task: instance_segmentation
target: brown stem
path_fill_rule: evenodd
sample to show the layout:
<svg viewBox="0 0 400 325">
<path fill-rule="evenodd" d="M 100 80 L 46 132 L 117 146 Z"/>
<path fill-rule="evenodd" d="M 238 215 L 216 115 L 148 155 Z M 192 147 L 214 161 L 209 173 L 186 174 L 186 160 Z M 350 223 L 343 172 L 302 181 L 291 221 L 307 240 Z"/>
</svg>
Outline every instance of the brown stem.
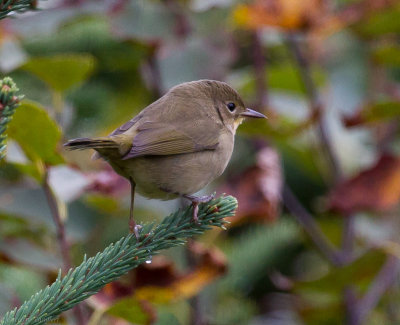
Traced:
<svg viewBox="0 0 400 325">
<path fill-rule="evenodd" d="M 56 227 L 57 240 L 59 244 L 63 262 L 63 270 L 66 274 L 72 265 L 69 250 L 69 245 L 66 238 L 65 231 L 65 226 L 62 220 L 55 195 L 49 184 L 48 179 L 48 172 L 46 172 L 42 186 L 51 212 L 52 217 Z M 73 308 L 73 311 L 78 325 L 84 325 L 86 322 L 81 306 L 77 304 L 77 306 Z"/>
<path fill-rule="evenodd" d="M 154 96 L 158 98 L 162 96 L 164 92 L 163 89 L 161 81 L 161 75 L 156 55 L 158 49 L 158 45 L 154 50 L 150 57 L 148 59 L 148 68 L 149 76 L 151 87 L 152 93 L 153 91 Z"/>
<path fill-rule="evenodd" d="M 287 39 L 287 46 L 294 58 L 297 64 L 302 82 L 309 100 L 309 104 L 311 112 L 316 112 L 317 120 L 318 124 L 317 124 L 319 135 L 323 150 L 324 150 L 327 158 L 331 165 L 335 183 L 339 182 L 342 178 L 342 174 L 339 162 L 332 146 L 331 140 L 328 134 L 326 124 L 323 118 L 323 108 L 318 95 L 317 89 L 312 78 L 310 64 L 306 56 L 302 53 L 295 37 L 293 34 L 288 34 Z"/>
<path fill-rule="evenodd" d="M 189 303 L 191 308 L 190 313 L 190 325 L 204 325 L 206 324 L 204 316 L 202 312 L 202 308 L 201 300 L 199 295 L 196 295 L 189 299 Z M 191 269 L 196 267 L 196 259 L 194 255 L 190 249 L 190 245 L 193 245 L 193 239 L 189 239 L 185 249 L 187 263 L 189 268 L 191 268 Z"/>
<path fill-rule="evenodd" d="M 84 0 L 64 0 L 63 3 L 66 6 L 77 6 L 83 3 Z"/>
<path fill-rule="evenodd" d="M 342 237 L 342 256 L 343 260 L 346 264 L 351 262 L 353 258 L 354 238 L 355 240 L 354 227 L 354 216 L 350 215 L 346 215 L 348 216 L 344 216 L 344 225 Z"/>
<path fill-rule="evenodd" d="M 357 298 L 356 293 L 353 286 L 349 286 L 344 289 L 344 293 L 345 311 L 345 324 L 348 325 L 358 325 L 357 310 L 356 305 L 357 307 Z"/>
<path fill-rule="evenodd" d="M 190 321 L 190 325 L 205 325 L 204 317 L 201 311 L 201 302 L 200 297 L 197 295 L 189 299 L 189 303 L 191 308 Z"/>
<path fill-rule="evenodd" d="M 260 36 L 260 32 L 257 30 L 254 31 L 252 36 L 253 38 L 253 52 L 252 50 L 253 58 L 253 64 L 255 76 L 256 90 L 256 96 L 257 100 L 256 105 L 261 111 L 266 111 L 268 104 L 268 97 L 266 77 L 265 78 L 266 64 L 265 56 L 264 54 Z"/>
<path fill-rule="evenodd" d="M 303 227 L 315 244 L 316 246 L 321 252 L 333 265 L 338 266 L 342 265 L 342 260 L 340 255 L 335 249 L 323 233 L 313 218 L 306 210 L 301 204 L 288 186 L 289 185 L 285 185 L 283 192 L 283 200 L 284 204 L 287 208 L 297 220 Z"/>
<path fill-rule="evenodd" d="M 186 38 L 191 31 L 191 27 L 189 22 L 179 1 L 173 0 L 164 0 L 164 2 L 166 6 L 173 15 L 175 19 L 176 24 L 175 25 L 175 33 L 178 38 L 182 38 L 182 39 Z"/>
<path fill-rule="evenodd" d="M 71 261 L 69 253 L 69 245 L 66 239 L 65 232 L 65 227 L 63 222 L 61 218 L 60 212 L 58 208 L 57 200 L 48 182 L 48 173 L 46 173 L 43 184 L 43 188 L 51 213 L 53 220 L 55 224 L 56 228 L 57 239 L 59 244 L 63 262 L 63 270 L 66 274 L 71 267 Z"/>
</svg>

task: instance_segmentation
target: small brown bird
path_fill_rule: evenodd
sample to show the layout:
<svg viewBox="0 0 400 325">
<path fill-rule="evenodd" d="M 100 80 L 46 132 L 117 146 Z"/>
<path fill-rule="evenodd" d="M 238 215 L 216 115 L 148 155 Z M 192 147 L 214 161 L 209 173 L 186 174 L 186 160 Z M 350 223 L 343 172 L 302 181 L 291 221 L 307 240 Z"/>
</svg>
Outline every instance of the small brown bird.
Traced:
<svg viewBox="0 0 400 325">
<path fill-rule="evenodd" d="M 266 118 L 263 114 L 245 107 L 238 93 L 226 83 L 212 80 L 201 80 L 181 84 L 171 89 L 162 97 L 144 109 L 135 117 L 121 126 L 106 137 L 72 139 L 64 145 L 69 149 L 93 149 L 97 151 L 95 158 L 101 157 L 107 161 L 117 173 L 128 179 L 131 184 L 131 200 L 129 229 L 138 237 L 138 228 L 133 217 L 133 210 L 135 189 L 145 197 L 167 200 L 183 197 L 189 199 L 193 206 L 193 217 L 196 222 L 199 203 L 211 200 L 212 196 L 197 197 L 193 195 L 223 173 L 232 155 L 236 130 L 245 117 Z"/>
</svg>

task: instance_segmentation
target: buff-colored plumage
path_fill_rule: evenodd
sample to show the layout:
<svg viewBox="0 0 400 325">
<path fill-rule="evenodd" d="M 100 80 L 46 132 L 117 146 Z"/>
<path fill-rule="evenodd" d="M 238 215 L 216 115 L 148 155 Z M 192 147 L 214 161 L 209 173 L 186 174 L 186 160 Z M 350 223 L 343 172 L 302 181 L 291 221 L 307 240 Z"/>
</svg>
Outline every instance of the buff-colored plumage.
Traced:
<svg viewBox="0 0 400 325">
<path fill-rule="evenodd" d="M 84 149 L 91 148 L 97 150 L 97 155 L 107 160 L 117 173 L 129 179 L 139 193 L 146 197 L 169 200 L 180 196 L 188 196 L 198 191 L 222 174 L 230 159 L 234 145 L 234 136 L 237 128 L 242 121 L 244 117 L 264 117 L 263 115 L 246 108 L 237 92 L 226 83 L 209 80 L 201 80 L 182 84 L 173 88 L 158 100 L 142 110 L 139 114 L 106 137 L 91 139 L 77 139 L 69 141 L 66 146 L 71 149 Z"/>
</svg>

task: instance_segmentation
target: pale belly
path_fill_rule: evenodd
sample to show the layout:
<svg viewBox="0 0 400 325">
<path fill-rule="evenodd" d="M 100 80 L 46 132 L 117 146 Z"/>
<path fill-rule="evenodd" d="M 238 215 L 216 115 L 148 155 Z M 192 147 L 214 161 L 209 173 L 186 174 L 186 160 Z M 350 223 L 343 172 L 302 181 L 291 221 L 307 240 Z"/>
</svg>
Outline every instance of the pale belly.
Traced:
<svg viewBox="0 0 400 325">
<path fill-rule="evenodd" d="M 233 140 L 223 142 L 228 145 L 218 146 L 215 150 L 211 150 L 192 153 L 168 156 L 160 156 L 142 157 L 118 161 L 118 166 L 112 165 L 115 170 L 125 177 L 130 177 L 135 181 L 137 192 L 146 197 L 167 200 L 173 199 L 186 194 L 191 194 L 195 193 L 203 188 L 223 173 L 231 157 L 233 149 Z"/>
</svg>

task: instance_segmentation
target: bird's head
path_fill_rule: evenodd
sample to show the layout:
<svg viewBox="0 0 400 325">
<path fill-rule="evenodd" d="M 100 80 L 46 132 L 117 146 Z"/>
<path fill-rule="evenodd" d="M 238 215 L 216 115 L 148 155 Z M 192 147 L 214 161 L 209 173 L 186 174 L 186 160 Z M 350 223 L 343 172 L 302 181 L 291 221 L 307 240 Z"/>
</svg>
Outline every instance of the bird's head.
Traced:
<svg viewBox="0 0 400 325">
<path fill-rule="evenodd" d="M 214 111 L 213 113 L 217 118 L 221 120 L 223 124 L 234 132 L 235 132 L 237 128 L 243 121 L 246 117 L 251 118 L 267 118 L 266 116 L 245 106 L 243 101 L 237 91 L 224 82 L 212 80 L 202 80 L 194 82 L 193 85 L 206 95 L 210 96 L 212 100 L 213 106 L 211 109 Z"/>
<path fill-rule="evenodd" d="M 185 98 L 193 103 L 198 107 L 207 110 L 207 114 L 217 121 L 222 123 L 226 127 L 234 133 L 235 133 L 237 128 L 243 121 L 246 117 L 253 118 L 266 118 L 266 116 L 245 106 L 243 101 L 237 91 L 224 82 L 212 80 L 201 80 L 197 81 L 187 82 L 174 87 L 170 92 L 181 98 Z"/>
</svg>

